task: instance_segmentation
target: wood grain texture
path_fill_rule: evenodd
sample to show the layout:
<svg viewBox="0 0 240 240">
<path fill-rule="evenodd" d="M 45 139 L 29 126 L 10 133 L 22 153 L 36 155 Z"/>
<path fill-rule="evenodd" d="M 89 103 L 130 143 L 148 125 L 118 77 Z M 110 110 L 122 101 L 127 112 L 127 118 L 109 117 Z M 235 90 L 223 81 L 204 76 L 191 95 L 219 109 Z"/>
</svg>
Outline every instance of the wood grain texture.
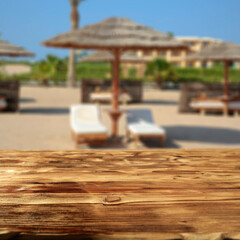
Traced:
<svg viewBox="0 0 240 240">
<path fill-rule="evenodd" d="M 239 239 L 240 225 L 240 150 L 182 150 L 104 151 L 51 151 L 0 151 L 0 230 L 6 238 L 6 233 L 51 234 L 83 234 L 88 239 L 116 239 L 116 235 L 120 239 L 192 239 L 198 233 L 207 233 L 208 238 L 204 235 L 197 235 L 197 239 Z"/>
</svg>

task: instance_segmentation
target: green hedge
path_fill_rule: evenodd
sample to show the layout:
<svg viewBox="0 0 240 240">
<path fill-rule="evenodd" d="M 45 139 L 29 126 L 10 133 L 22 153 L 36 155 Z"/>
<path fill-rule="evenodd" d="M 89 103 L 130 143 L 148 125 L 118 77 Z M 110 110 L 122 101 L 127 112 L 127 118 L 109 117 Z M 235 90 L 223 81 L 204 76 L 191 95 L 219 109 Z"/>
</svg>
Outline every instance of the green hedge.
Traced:
<svg viewBox="0 0 240 240">
<path fill-rule="evenodd" d="M 221 82 L 224 78 L 224 69 L 220 67 L 214 68 L 176 68 L 178 78 L 175 83 L 188 82 L 195 82 L 195 81 L 212 83 L 213 82 Z M 103 79 L 110 78 L 111 74 L 111 64 L 107 63 L 77 63 L 76 66 L 76 73 L 78 81 L 84 78 L 88 78 Z M 2 74 L 0 74 L 0 80 L 18 80 L 23 82 L 27 82 L 29 80 L 35 80 L 33 72 L 28 74 L 23 74 L 11 76 L 5 76 Z M 63 70 L 65 71 L 58 72 L 50 79 L 57 83 L 66 81 L 67 71 Z M 230 69 L 230 78 L 231 82 L 240 82 L 240 69 Z M 129 74 L 125 79 L 129 78 L 134 79 L 135 74 L 135 70 L 130 69 Z M 149 81 L 147 77 L 142 78 L 144 79 L 137 79 L 135 80 Z M 121 76 L 122 74 L 122 68 L 121 70 Z M 120 77 L 123 78 L 123 76 Z"/>
<path fill-rule="evenodd" d="M 201 82 L 214 83 L 212 82 L 218 83 L 216 82 L 221 83 L 224 78 L 224 69 L 222 68 L 178 68 L 176 69 L 178 76 L 178 82 L 192 82 L 197 81 Z M 240 82 L 240 69 L 230 69 L 229 75 L 231 83 L 232 82 Z"/>
<path fill-rule="evenodd" d="M 76 66 L 76 71 L 77 79 L 79 80 L 85 78 L 93 78 L 97 79 L 97 78 L 101 79 L 108 78 L 111 74 L 111 65 L 108 63 L 78 63 Z"/>
<path fill-rule="evenodd" d="M 32 74 L 30 73 L 21 74 L 13 75 L 5 75 L 0 73 L 0 81 L 11 80 L 16 80 L 22 82 L 29 82 L 27 81 L 32 80 Z"/>
</svg>

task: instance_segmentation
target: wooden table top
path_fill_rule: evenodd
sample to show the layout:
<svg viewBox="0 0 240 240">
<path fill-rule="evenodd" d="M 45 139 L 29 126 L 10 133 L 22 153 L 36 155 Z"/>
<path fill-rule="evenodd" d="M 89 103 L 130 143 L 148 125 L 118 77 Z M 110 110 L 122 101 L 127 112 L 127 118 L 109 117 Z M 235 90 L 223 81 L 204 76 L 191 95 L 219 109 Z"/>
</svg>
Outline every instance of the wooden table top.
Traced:
<svg viewBox="0 0 240 240">
<path fill-rule="evenodd" d="M 8 239 L 6 234 L 14 234 L 14 240 L 19 233 L 38 234 L 76 234 L 89 237 L 85 239 L 190 239 L 194 235 L 200 237 L 195 239 L 240 239 L 240 150 L 146 150 L 138 151 L 130 150 L 100 151 L 0 151 L 0 234 L 0 238 Z M 209 238 L 200 238 L 201 233 L 208 234 Z"/>
</svg>

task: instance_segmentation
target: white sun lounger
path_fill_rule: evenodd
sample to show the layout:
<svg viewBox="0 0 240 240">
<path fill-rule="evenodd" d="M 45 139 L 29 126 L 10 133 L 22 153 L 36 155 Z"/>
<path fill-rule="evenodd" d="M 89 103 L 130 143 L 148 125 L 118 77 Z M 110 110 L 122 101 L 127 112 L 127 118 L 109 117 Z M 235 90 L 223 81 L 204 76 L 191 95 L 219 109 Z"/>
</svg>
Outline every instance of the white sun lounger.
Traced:
<svg viewBox="0 0 240 240">
<path fill-rule="evenodd" d="M 224 103 L 222 101 L 218 100 L 196 100 L 198 101 L 194 101 L 190 102 L 190 106 L 192 109 L 199 110 L 203 116 L 206 112 L 207 111 L 223 111 L 224 107 Z"/>
<path fill-rule="evenodd" d="M 91 101 L 96 103 L 103 102 L 111 102 L 112 100 L 112 92 L 94 92 L 90 94 L 90 99 Z M 131 101 L 131 98 L 129 94 L 127 93 L 120 93 L 119 96 L 119 102 L 120 102 L 126 105 L 127 103 Z"/>
<path fill-rule="evenodd" d="M 236 116 L 240 113 L 240 101 L 232 101 L 228 103 L 228 108 L 231 112 L 232 110 Z"/>
<path fill-rule="evenodd" d="M 82 104 L 78 105 L 75 105 L 71 106 L 70 119 L 71 128 L 72 132 L 72 136 L 75 141 L 76 145 L 83 143 L 94 144 L 104 144 L 106 141 L 108 137 L 108 132 L 106 127 L 101 124 L 99 107 L 97 105 L 93 104 Z"/>
<path fill-rule="evenodd" d="M 224 111 L 225 107 L 225 105 L 223 101 L 217 100 L 197 100 L 199 101 L 194 101 L 190 103 L 190 107 L 197 110 L 200 110 L 202 114 L 205 114 L 205 111 L 212 110 Z M 234 112 L 237 114 L 239 111 L 240 113 L 240 101 L 230 101 L 227 106 L 226 111 L 229 110 Z M 227 114 L 227 113 L 228 112 L 224 113 Z"/>
<path fill-rule="evenodd" d="M 235 110 L 240 111 L 240 101 L 231 101 L 230 103 L 229 101 L 228 108 L 231 110 Z"/>
<path fill-rule="evenodd" d="M 192 108 L 201 109 L 201 108 L 210 109 L 220 109 L 220 110 L 224 107 L 224 103 L 220 101 L 208 101 L 207 100 L 203 101 L 191 102 L 190 105 Z"/>
<path fill-rule="evenodd" d="M 136 143 L 136 145 L 140 138 L 156 138 L 160 140 L 160 147 L 162 144 L 166 137 L 166 133 L 164 129 L 163 128 L 156 125 L 153 120 L 151 111 L 148 109 L 135 109 L 133 110 L 128 110 L 127 115 L 127 137 L 133 136 L 134 139 Z"/>
</svg>

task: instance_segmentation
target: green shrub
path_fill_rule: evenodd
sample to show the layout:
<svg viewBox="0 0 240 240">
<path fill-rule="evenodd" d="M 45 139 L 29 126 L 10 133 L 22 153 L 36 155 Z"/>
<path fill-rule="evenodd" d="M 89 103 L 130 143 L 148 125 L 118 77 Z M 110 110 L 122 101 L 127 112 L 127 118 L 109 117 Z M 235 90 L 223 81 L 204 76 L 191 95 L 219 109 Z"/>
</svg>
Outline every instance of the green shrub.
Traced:
<svg viewBox="0 0 240 240">
<path fill-rule="evenodd" d="M 132 79 L 137 78 L 137 71 L 135 67 L 130 67 L 132 68 L 129 68 L 128 73 L 128 77 L 130 78 L 134 78 Z"/>
</svg>

